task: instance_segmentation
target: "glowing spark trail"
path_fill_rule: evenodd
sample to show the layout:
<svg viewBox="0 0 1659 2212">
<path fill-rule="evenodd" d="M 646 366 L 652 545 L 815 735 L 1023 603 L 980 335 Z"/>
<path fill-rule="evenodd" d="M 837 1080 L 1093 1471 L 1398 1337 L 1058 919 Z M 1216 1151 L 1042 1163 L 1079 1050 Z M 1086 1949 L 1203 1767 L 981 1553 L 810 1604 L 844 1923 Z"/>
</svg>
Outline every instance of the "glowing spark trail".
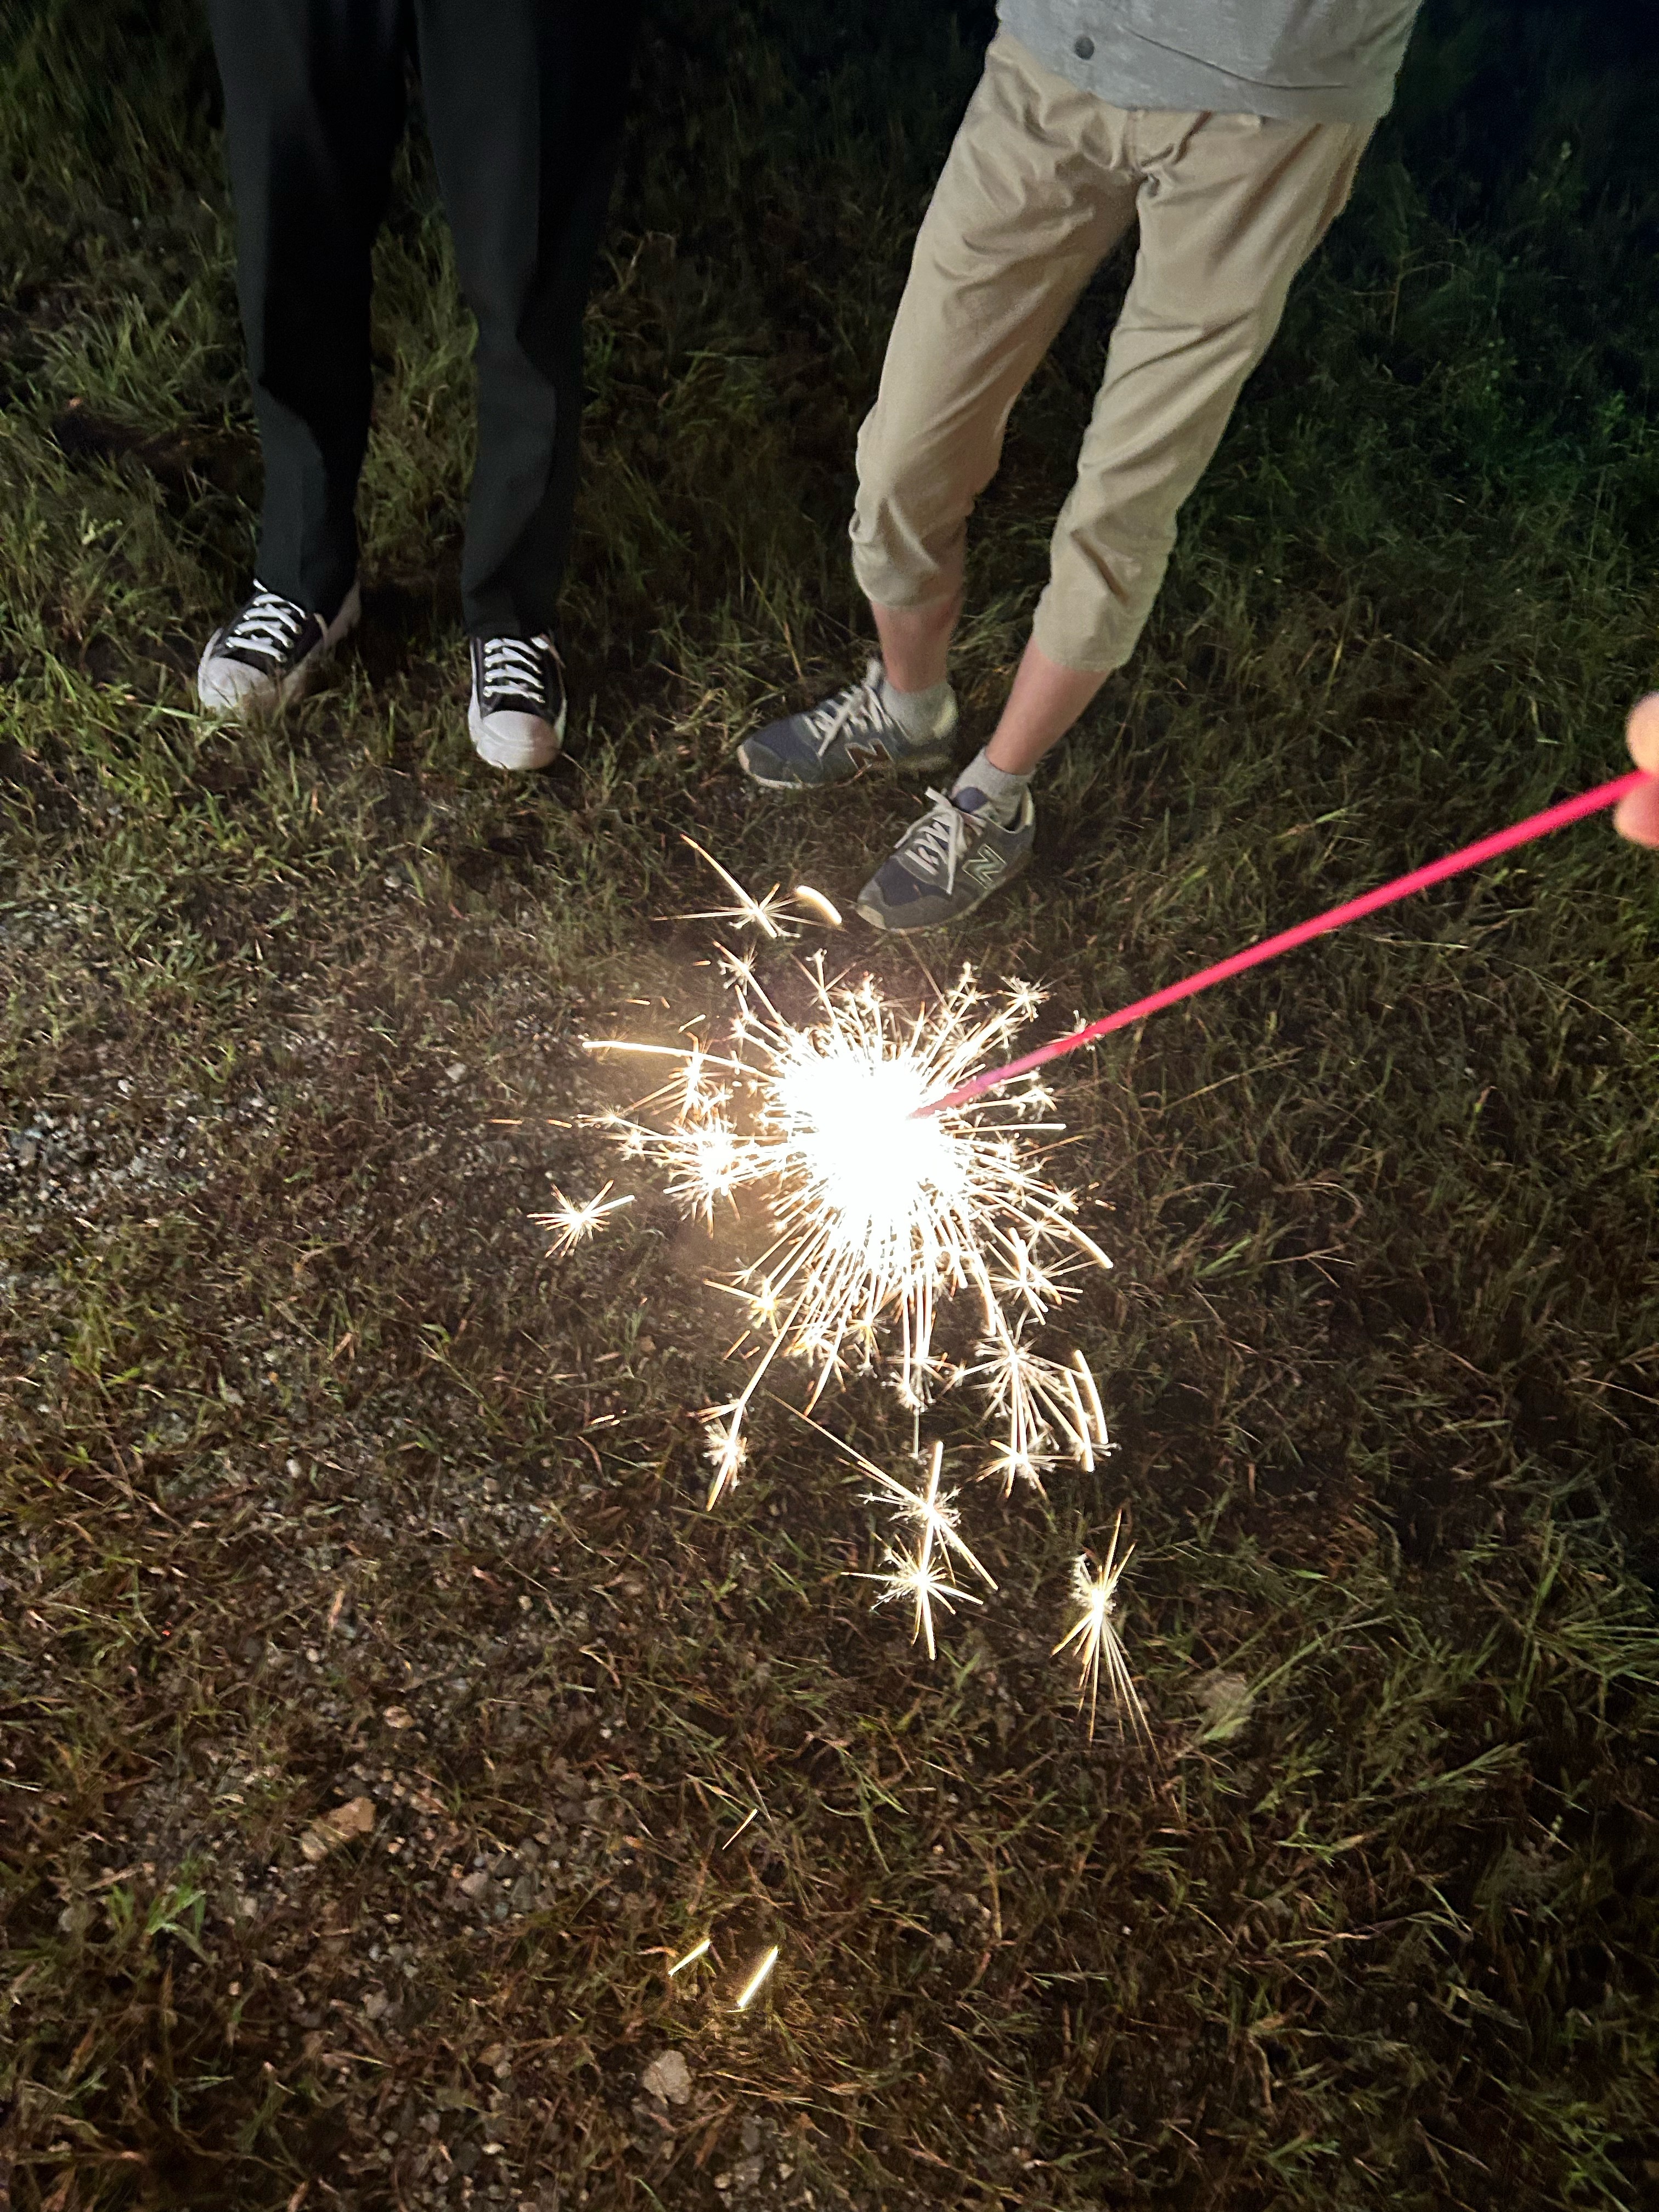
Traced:
<svg viewBox="0 0 1659 2212">
<path fill-rule="evenodd" d="M 780 1954 L 780 1947 L 774 1945 L 763 1956 L 744 1987 L 735 2001 L 735 2009 L 745 2010 L 773 1971 Z"/>
<path fill-rule="evenodd" d="M 728 1285 L 743 1303 L 752 1364 L 738 1395 L 706 1413 L 711 1504 L 744 1467 L 745 1420 L 762 1382 L 781 1356 L 810 1370 L 811 1403 L 842 1373 L 885 1366 L 904 1404 L 919 1411 L 949 1382 L 968 1379 L 981 1390 L 1005 1431 L 992 1464 L 1005 1482 L 1040 1478 L 1063 1454 L 1087 1466 L 1106 1442 L 1092 1379 L 1040 1357 L 1030 1342 L 1082 1264 L 1111 1265 L 1075 1221 L 1076 1198 L 1046 1180 L 1039 1140 L 1058 1133 L 1041 1090 L 1023 1086 L 974 1113 L 917 1111 L 1006 1045 L 1041 1000 L 1034 988 L 1017 982 L 994 999 L 981 992 L 967 969 L 938 1005 L 911 1017 L 890 1004 L 871 978 L 850 987 L 826 980 L 820 957 L 798 968 L 811 998 L 808 1020 L 791 1021 L 756 978 L 751 958 L 726 959 L 726 977 L 737 1003 L 720 1050 L 592 1039 L 591 1049 L 675 1057 L 675 1077 L 630 1110 L 601 1118 L 625 1152 L 662 1163 L 671 1196 L 702 1219 L 750 1188 L 760 1194 L 771 1224 L 766 1249 Z M 951 1366 L 934 1349 L 941 1305 L 963 1293 L 976 1309 L 978 1350 L 970 1364 Z M 921 1560 L 916 1603 L 943 1602 Z M 763 906 L 735 887 L 757 927 Z M 763 927 L 779 929 L 779 910 L 768 906 Z"/>
<path fill-rule="evenodd" d="M 711 1939 L 707 1936 L 667 1969 L 668 1978 L 672 1978 L 707 1954 L 711 1948 Z"/>
<path fill-rule="evenodd" d="M 1127 1713 L 1135 1731 L 1152 1740 L 1142 1703 L 1133 1682 L 1113 1618 L 1117 1588 L 1134 1547 L 1132 1544 L 1119 1557 L 1117 1548 L 1122 1518 L 1121 1511 L 1115 1521 L 1104 1565 L 1095 1573 L 1086 1555 L 1077 1559 L 1073 1570 L 1073 1596 L 1081 1610 L 1078 1620 L 1054 1650 L 1056 1656 L 1075 1644 L 1079 1670 L 1079 1711 L 1088 1708 L 1088 1735 L 1092 1741 L 1102 1669 L 1121 1728 L 1123 1714 Z"/>
</svg>

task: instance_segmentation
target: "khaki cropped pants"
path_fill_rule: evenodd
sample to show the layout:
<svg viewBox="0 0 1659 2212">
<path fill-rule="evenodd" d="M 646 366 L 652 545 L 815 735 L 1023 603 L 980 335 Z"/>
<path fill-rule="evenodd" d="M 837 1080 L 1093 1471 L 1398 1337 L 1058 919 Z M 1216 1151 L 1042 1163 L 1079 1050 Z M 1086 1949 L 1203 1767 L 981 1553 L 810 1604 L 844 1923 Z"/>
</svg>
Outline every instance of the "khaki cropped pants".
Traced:
<svg viewBox="0 0 1659 2212">
<path fill-rule="evenodd" d="M 870 599 L 896 609 L 927 605 L 961 589 L 968 515 L 997 468 L 1011 409 L 1100 263 L 1138 217 L 1139 250 L 1071 490 L 1053 533 L 1050 578 L 1036 611 L 1034 636 L 1050 659 L 1075 670 L 1110 670 L 1127 660 L 1152 608 L 1176 538 L 1176 514 L 1215 451 L 1240 390 L 1276 332 L 1291 280 L 1345 204 L 1371 125 L 1280 121 L 1246 114 L 1123 110 L 1068 83 L 1006 33 L 996 38 L 924 219 L 886 353 L 878 398 L 858 440 L 859 493 L 851 532 L 856 580 Z"/>
</svg>

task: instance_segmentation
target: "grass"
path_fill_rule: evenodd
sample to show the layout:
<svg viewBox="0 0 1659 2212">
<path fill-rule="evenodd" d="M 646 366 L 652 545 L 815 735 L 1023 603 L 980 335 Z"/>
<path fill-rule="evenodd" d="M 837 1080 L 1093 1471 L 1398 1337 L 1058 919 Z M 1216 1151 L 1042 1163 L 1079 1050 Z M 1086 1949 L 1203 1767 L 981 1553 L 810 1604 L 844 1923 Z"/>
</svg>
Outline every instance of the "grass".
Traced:
<svg viewBox="0 0 1659 2212">
<path fill-rule="evenodd" d="M 891 791 L 788 811 L 750 799 L 732 741 L 758 713 L 839 680 L 864 650 L 840 534 L 864 406 L 926 189 L 973 78 L 983 11 L 672 3 L 656 12 L 641 63 L 636 133 L 592 313 L 588 459 L 568 639 L 577 704 L 569 755 L 551 775 L 509 786 L 477 769 L 462 725 L 457 533 L 468 459 L 467 333 L 418 141 L 380 252 L 377 432 L 364 496 L 367 618 L 325 688 L 274 732 L 217 730 L 196 715 L 189 673 L 203 634 L 246 579 L 258 486 L 235 322 L 212 76 L 193 9 L 15 10 L 0 65 L 0 1430 L 9 2201 L 21 2212 L 278 2207 L 1638 2208 L 1659 2179 L 1655 1068 L 1657 874 L 1594 823 L 1070 1062 L 1060 1091 L 1091 1224 L 1117 1263 L 1069 1318 L 1103 1380 L 1119 1449 L 1095 1475 L 969 1502 L 1003 1599 L 951 1625 L 930 1670 L 857 1577 L 872 1534 L 830 1447 L 777 1410 L 751 1480 L 703 1511 L 692 1411 L 726 1394 L 709 1250 L 649 1193 L 592 1247 L 550 1267 L 529 1214 L 608 1170 L 567 1126 L 601 1079 L 578 1050 L 589 1028 L 708 1002 L 699 933 L 653 917 L 702 903 L 685 826 L 753 881 L 799 872 L 840 896 L 908 817 Z M 1465 2 L 1431 9 L 1354 204 L 1297 296 L 1187 520 L 1169 587 L 1140 653 L 1044 777 L 1038 864 L 960 943 L 846 956 L 918 999 L 957 957 L 1050 985 L 1056 1012 L 1111 1004 L 1611 772 L 1624 704 L 1656 673 L 1652 55 L 1617 13 Z M 1022 638 L 1123 268 L 1106 270 L 1018 413 L 1002 477 L 981 508 L 959 681 L 984 728 Z M 1137 1546 L 1124 1631 L 1158 1740 L 1089 1745 L 1052 1656 L 1072 1559 L 1127 1504 Z M 854 1388 L 831 1410 L 862 1449 L 892 1453 L 896 1409 Z M 361 1796 L 373 1826 L 313 1859 L 312 1824 Z M 640 2076 L 678 2051 L 685 2103 L 652 2099 Z M 778 1969 L 748 2011 L 729 1999 L 767 1945 Z"/>
</svg>

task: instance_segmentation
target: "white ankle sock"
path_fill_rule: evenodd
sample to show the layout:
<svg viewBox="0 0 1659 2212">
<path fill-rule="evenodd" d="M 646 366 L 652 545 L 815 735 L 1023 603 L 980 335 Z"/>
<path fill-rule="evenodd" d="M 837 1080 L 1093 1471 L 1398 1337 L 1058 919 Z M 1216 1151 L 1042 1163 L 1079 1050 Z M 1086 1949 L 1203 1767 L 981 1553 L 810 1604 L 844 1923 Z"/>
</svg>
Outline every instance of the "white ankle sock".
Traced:
<svg viewBox="0 0 1659 2212">
<path fill-rule="evenodd" d="M 960 774 L 952 787 L 951 797 L 969 788 L 984 794 L 985 808 L 1002 827 L 1010 827 L 1016 820 L 1031 780 L 1030 774 L 1018 775 L 1000 769 L 990 762 L 983 748 Z"/>
<path fill-rule="evenodd" d="M 885 708 L 907 736 L 917 744 L 938 736 L 945 709 L 954 696 L 948 678 L 925 690 L 908 692 L 898 690 L 884 674 L 881 680 L 881 695 Z"/>
</svg>

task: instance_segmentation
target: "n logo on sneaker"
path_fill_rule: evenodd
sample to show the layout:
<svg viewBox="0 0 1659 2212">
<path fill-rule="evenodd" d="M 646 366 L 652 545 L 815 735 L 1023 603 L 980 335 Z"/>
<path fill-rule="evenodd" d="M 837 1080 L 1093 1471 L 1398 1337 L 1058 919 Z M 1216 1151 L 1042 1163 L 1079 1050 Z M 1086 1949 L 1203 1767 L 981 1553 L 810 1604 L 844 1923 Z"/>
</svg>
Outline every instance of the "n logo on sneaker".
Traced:
<svg viewBox="0 0 1659 2212">
<path fill-rule="evenodd" d="M 879 765 L 892 757 L 881 744 L 848 740 L 845 747 L 847 756 L 855 771 L 868 766 Z"/>
<path fill-rule="evenodd" d="M 982 842 L 976 849 L 962 865 L 960 873 L 981 889 L 988 889 L 994 885 L 1006 866 L 1004 857 L 998 849 L 988 842 Z"/>
</svg>

